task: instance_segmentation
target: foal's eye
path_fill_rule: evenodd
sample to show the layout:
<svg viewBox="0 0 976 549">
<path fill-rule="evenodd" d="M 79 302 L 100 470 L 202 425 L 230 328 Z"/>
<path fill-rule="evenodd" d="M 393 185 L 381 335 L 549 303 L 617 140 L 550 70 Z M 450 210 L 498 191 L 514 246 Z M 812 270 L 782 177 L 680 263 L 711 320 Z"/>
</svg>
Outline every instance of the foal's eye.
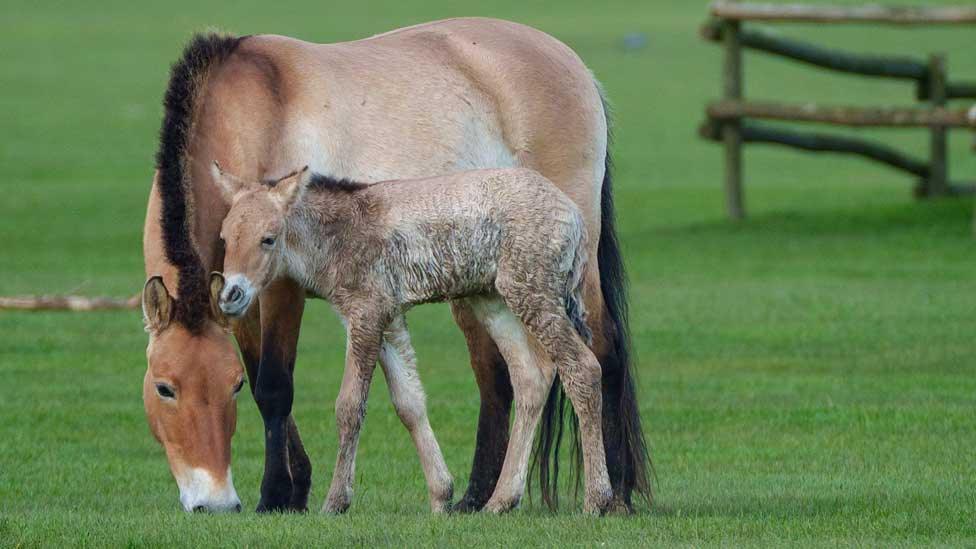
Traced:
<svg viewBox="0 0 976 549">
<path fill-rule="evenodd" d="M 261 239 L 261 245 L 267 248 L 273 247 L 276 241 L 276 238 L 272 236 L 267 236 Z"/>
<path fill-rule="evenodd" d="M 157 383 L 155 387 L 158 395 L 165 399 L 175 399 L 175 393 L 174 389 L 170 386 L 164 383 Z"/>
<path fill-rule="evenodd" d="M 234 390 L 234 395 L 236 396 L 242 389 L 246 381 L 242 378 L 235 387 Z"/>
</svg>

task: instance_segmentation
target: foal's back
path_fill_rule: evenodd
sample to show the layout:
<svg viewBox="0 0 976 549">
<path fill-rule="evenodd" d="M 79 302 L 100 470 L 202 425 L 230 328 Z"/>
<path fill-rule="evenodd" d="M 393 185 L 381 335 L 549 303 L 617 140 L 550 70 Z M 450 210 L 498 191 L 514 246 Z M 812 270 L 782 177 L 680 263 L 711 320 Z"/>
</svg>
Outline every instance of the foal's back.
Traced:
<svg viewBox="0 0 976 549">
<path fill-rule="evenodd" d="M 379 207 L 376 222 L 383 232 L 389 249 L 386 255 L 388 272 L 397 274 L 393 285 L 402 289 L 405 301 L 420 302 L 447 299 L 494 291 L 498 270 L 507 266 L 516 270 L 548 269 L 567 270 L 583 240 L 583 220 L 577 206 L 549 180 L 532 170 L 514 168 L 471 171 L 425 179 L 378 183 L 365 190 Z"/>
</svg>

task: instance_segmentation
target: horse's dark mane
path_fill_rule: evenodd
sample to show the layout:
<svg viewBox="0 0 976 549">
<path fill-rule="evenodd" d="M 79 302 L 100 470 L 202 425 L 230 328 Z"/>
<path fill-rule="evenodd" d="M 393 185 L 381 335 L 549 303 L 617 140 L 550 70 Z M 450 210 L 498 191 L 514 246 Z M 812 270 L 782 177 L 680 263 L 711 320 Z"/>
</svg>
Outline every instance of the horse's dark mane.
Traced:
<svg viewBox="0 0 976 549">
<path fill-rule="evenodd" d="M 192 231 L 193 204 L 189 181 L 187 151 L 190 144 L 190 132 L 195 111 L 195 104 L 210 70 L 224 61 L 233 53 L 244 38 L 211 33 L 195 35 L 186 46 L 181 57 L 171 68 L 169 83 L 163 102 L 164 112 L 156 161 L 156 167 L 159 172 L 157 187 L 162 203 L 162 213 L 160 221 L 167 260 L 178 269 L 177 299 L 173 318 L 192 332 L 199 332 L 210 314 L 209 293 L 205 268 L 193 244 Z"/>
<path fill-rule="evenodd" d="M 309 189 L 316 190 L 332 190 L 348 192 L 354 192 L 369 187 L 369 184 L 354 181 L 347 179 L 337 179 L 317 173 L 312 175 L 309 185 Z"/>
</svg>

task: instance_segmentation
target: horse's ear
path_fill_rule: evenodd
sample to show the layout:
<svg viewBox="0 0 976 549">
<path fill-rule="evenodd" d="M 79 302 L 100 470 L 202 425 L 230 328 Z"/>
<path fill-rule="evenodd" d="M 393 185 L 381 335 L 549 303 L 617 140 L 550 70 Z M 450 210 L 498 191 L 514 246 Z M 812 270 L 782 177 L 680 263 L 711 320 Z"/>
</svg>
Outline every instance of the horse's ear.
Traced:
<svg viewBox="0 0 976 549">
<path fill-rule="evenodd" d="M 294 172 L 276 181 L 271 188 L 271 192 L 286 213 L 300 201 L 311 179 L 311 172 L 307 165 L 301 169 Z"/>
<path fill-rule="evenodd" d="M 165 329 L 171 321 L 173 310 L 173 300 L 170 296 L 160 276 L 153 276 L 146 282 L 142 295 L 142 305 L 144 320 L 147 331 L 154 333 L 158 333 Z"/>
<path fill-rule="evenodd" d="M 232 204 L 237 194 L 244 190 L 245 186 L 244 182 L 237 177 L 224 171 L 218 162 L 215 159 L 211 167 L 211 175 L 215 184 L 220 191 L 225 201 L 229 204 Z"/>
<path fill-rule="evenodd" d="M 227 327 L 227 319 L 219 307 L 219 299 L 225 285 L 225 279 L 222 273 L 215 271 L 211 273 L 209 283 L 211 312 L 214 319 L 220 326 Z"/>
</svg>

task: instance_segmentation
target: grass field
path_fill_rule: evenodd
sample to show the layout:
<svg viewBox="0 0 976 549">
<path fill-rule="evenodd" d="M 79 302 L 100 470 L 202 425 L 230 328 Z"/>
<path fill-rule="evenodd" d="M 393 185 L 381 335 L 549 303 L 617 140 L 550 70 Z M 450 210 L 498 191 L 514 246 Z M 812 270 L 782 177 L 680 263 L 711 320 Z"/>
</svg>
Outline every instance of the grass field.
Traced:
<svg viewBox="0 0 976 549">
<path fill-rule="evenodd" d="M 188 516 L 178 509 L 176 486 L 145 424 L 141 400 L 145 339 L 138 313 L 46 314 L 0 313 L 0 546 L 123 545 L 573 545 L 900 545 L 976 543 L 976 359 L 976 245 L 970 233 L 971 200 L 913 201 L 908 178 L 860 160 L 759 148 L 747 151 L 749 221 L 733 226 L 722 211 L 720 151 L 694 135 L 705 101 L 718 95 L 720 51 L 696 38 L 706 3 L 681 0 L 454 3 L 449 1 L 324 3 L 241 2 L 223 6 L 177 1 L 145 4 L 104 0 L 97 4 L 7 0 L 0 28 L 0 295 L 67 292 L 130 295 L 142 286 L 141 230 L 168 66 L 192 31 L 214 26 L 240 33 L 277 32 L 320 42 L 350 39 L 435 18 L 476 14 L 511 18 L 546 30 L 574 47 L 604 83 L 616 108 L 619 226 L 632 283 L 632 319 L 641 388 L 641 409 L 655 458 L 657 503 L 631 517 L 589 518 L 571 506 L 553 515 L 532 504 L 508 516 L 430 516 L 416 453 L 389 403 L 381 378 L 374 386 L 359 458 L 355 501 L 345 517 L 254 515 L 264 457 L 260 417 L 250 397 L 241 399 L 233 475 L 247 511 L 239 516 Z M 478 399 L 461 338 L 445 306 L 428 306 L 410 315 L 435 429 L 460 493 L 465 488 L 472 454 Z M 330 477 L 336 446 L 332 407 L 341 375 L 342 337 L 332 313 L 319 301 L 306 311 L 297 371 L 296 414 L 315 468 L 312 503 L 319 509 Z M 753 53 L 746 58 L 748 96 L 846 103 L 910 103 L 913 91 L 907 85 L 828 75 Z M 795 27 L 783 31 L 854 50 L 915 54 L 948 51 L 951 74 L 976 78 L 973 29 L 907 30 Z M 967 151 L 968 135 L 952 139 L 953 173 L 976 180 L 976 156 Z M 923 132 L 876 133 L 921 155 L 927 150 Z M 630 31 L 647 34 L 645 49 L 625 52 L 619 44 Z"/>
</svg>

